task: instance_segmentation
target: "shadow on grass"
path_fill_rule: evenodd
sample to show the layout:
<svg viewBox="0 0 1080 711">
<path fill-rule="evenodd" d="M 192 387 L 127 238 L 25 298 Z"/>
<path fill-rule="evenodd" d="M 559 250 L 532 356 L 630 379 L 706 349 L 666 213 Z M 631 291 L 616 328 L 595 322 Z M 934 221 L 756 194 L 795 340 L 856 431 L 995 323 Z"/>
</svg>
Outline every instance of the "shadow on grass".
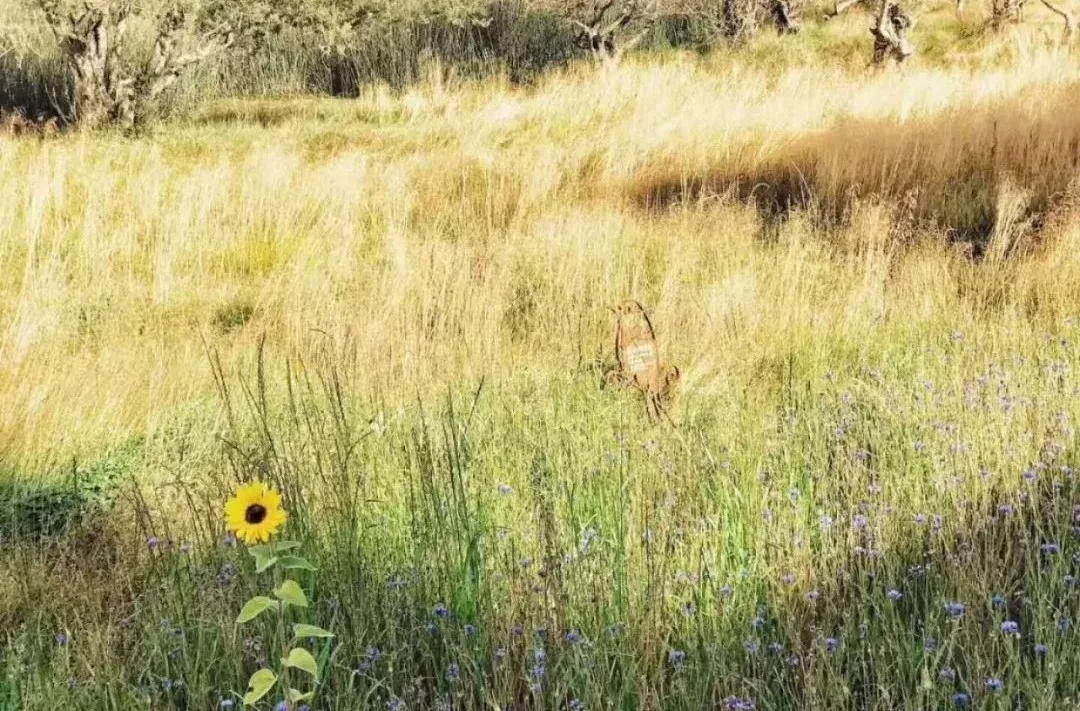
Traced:
<svg viewBox="0 0 1080 711">
<path fill-rule="evenodd" d="M 843 225 L 858 200 L 881 199 L 897 204 L 913 219 L 945 229 L 953 240 L 972 243 L 977 257 L 997 229 L 1024 222 L 1037 230 L 1068 194 L 1080 166 L 1080 115 L 1074 110 L 1080 99 L 1080 85 L 1057 90 L 1039 89 L 1044 94 L 1034 111 L 1013 100 L 948 111 L 923 120 L 851 120 L 838 122 L 830 130 L 795 140 L 789 148 L 754 162 L 732 160 L 697 174 L 674 174 L 668 167 L 658 165 L 646 170 L 638 184 L 631 189 L 632 197 L 644 210 L 663 210 L 672 205 L 718 195 L 754 203 L 768 226 L 784 219 L 794 210 L 806 210 L 825 228 Z"/>
</svg>

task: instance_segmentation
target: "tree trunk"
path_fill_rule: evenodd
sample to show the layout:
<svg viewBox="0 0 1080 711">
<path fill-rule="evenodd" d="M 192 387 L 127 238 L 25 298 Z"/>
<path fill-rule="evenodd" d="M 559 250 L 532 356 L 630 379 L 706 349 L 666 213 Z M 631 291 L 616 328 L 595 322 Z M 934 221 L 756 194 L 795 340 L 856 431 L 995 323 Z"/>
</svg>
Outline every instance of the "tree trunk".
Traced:
<svg viewBox="0 0 1080 711">
<path fill-rule="evenodd" d="M 872 64 L 881 65 L 890 57 L 900 64 L 915 53 L 915 49 L 908 36 L 908 30 L 913 26 L 913 22 L 903 11 L 896 0 L 882 0 L 880 12 L 871 31 L 875 39 L 873 49 Z"/>
<path fill-rule="evenodd" d="M 756 0 L 724 0 L 722 8 L 722 19 L 725 36 L 733 40 L 738 40 L 752 36 L 756 33 L 758 21 L 757 12 L 758 7 Z"/>
<path fill-rule="evenodd" d="M 88 13 L 70 28 L 63 41 L 63 49 L 75 81 L 74 94 L 74 119 L 81 127 L 95 128 L 111 122 L 129 126 L 134 123 L 135 112 L 132 81 L 122 73 L 119 52 L 123 42 L 125 25 L 123 19 L 114 23 L 107 13 Z"/>
</svg>

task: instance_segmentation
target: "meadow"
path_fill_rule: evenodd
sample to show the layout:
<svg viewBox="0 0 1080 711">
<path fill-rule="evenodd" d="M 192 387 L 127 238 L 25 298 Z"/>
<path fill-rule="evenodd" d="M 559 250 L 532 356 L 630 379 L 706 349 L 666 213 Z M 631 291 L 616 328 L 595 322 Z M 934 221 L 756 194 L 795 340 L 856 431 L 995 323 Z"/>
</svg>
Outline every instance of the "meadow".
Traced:
<svg viewBox="0 0 1080 711">
<path fill-rule="evenodd" d="M 311 603 L 289 620 L 318 624 L 336 636 L 310 645 L 321 675 L 312 709 L 1074 709 L 1080 701 L 1080 464 L 1074 429 L 1080 413 L 1080 60 L 1037 7 L 1028 25 L 980 35 L 944 7 L 923 19 L 914 35 L 922 53 L 905 67 L 869 71 L 867 17 L 855 12 L 787 38 L 763 35 L 745 47 L 640 52 L 611 72 L 582 61 L 550 67 L 523 85 L 504 72 L 476 78 L 437 58 L 422 61 L 408 83 L 363 82 L 348 99 L 320 95 L 284 81 L 274 92 L 179 91 L 184 108 L 137 132 L 0 133 L 0 709 L 238 709 L 250 675 L 275 659 L 283 631 L 268 619 L 237 626 L 238 609 L 268 583 L 224 524 L 223 507 L 240 481 L 264 480 L 283 491 L 290 537 L 318 569 L 296 574 Z M 639 396 L 601 386 L 614 359 L 612 306 L 630 297 L 651 307 L 663 358 L 683 371 L 669 421 L 648 423 Z"/>
</svg>

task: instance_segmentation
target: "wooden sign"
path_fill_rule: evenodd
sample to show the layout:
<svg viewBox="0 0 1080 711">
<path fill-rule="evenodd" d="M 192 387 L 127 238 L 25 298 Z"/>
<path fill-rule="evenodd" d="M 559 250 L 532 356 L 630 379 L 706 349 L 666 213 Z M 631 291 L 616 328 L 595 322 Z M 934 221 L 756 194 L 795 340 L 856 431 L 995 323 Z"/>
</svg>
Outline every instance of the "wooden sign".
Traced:
<svg viewBox="0 0 1080 711">
<path fill-rule="evenodd" d="M 654 329 L 650 318 L 644 307 L 636 301 L 626 301 L 613 309 L 617 320 L 615 331 L 615 351 L 618 367 L 607 374 L 606 381 L 611 386 L 633 387 L 639 390 L 645 398 L 646 411 L 651 421 L 666 413 L 666 405 L 671 400 L 680 377 L 680 370 L 676 367 L 661 363 Z"/>
</svg>

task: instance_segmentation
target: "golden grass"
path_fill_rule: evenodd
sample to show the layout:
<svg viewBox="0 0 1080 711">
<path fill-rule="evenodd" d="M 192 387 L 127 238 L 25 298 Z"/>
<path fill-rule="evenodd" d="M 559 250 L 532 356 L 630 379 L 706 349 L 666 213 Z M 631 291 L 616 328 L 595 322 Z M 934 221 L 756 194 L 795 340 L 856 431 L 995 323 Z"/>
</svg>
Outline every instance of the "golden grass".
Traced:
<svg viewBox="0 0 1080 711">
<path fill-rule="evenodd" d="M 319 349 L 344 356 L 356 391 L 396 402 L 477 378 L 548 377 L 604 355 L 609 346 L 608 304 L 633 296 L 652 306 L 670 358 L 684 367 L 686 390 L 711 397 L 746 386 L 794 351 L 827 368 L 842 352 L 880 352 L 960 329 L 994 344 L 1020 339 L 1075 308 L 1080 292 L 1080 233 L 1067 188 L 1076 173 L 1080 120 L 1074 111 L 1080 70 L 1065 52 L 1033 51 L 1009 67 L 868 73 L 847 68 L 795 67 L 769 72 L 724 57 L 722 62 L 675 56 L 601 76 L 581 67 L 526 90 L 500 83 L 458 84 L 435 71 L 426 83 L 398 96 L 376 87 L 357 99 L 236 100 L 203 107 L 186 123 L 167 125 L 141 138 L 71 134 L 55 140 L 0 138 L 0 434 L 9 458 L 31 465 L 165 427 L 213 397 L 207 345 L 229 363 L 250 354 L 262 333 L 277 352 L 307 354 Z M 962 208 L 945 200 L 960 173 L 982 167 L 996 131 L 1001 169 L 974 187 L 991 192 L 994 257 L 977 264 L 950 244 L 948 225 L 931 217 Z M 730 184 L 799 175 L 805 180 L 806 204 L 770 225 Z M 905 211 L 903 200 L 912 188 L 932 197 L 920 212 Z M 814 208 L 836 203 L 843 219 L 824 225 Z M 1013 254 L 1007 249 L 1023 236 L 1039 248 Z"/>
</svg>

